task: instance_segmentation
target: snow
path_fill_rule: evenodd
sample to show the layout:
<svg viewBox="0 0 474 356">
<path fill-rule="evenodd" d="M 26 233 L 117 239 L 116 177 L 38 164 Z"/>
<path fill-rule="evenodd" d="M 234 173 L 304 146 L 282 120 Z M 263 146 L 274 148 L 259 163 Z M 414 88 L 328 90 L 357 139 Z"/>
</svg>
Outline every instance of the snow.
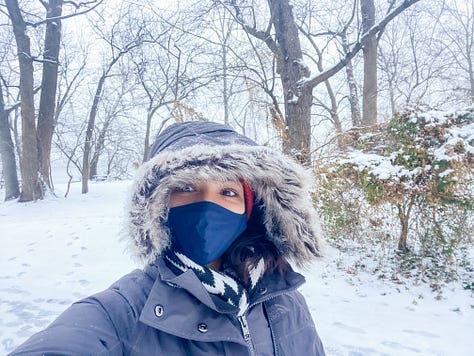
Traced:
<svg viewBox="0 0 474 356">
<path fill-rule="evenodd" d="M 391 161 L 392 157 L 386 157 L 370 153 L 365 153 L 358 151 L 349 152 L 349 159 L 342 159 L 338 162 L 341 164 L 352 163 L 356 165 L 358 171 L 362 171 L 366 169 L 380 180 L 387 180 L 393 177 L 399 177 L 410 176 L 418 172 L 414 170 L 410 171 L 403 166 L 399 165 L 393 165 Z"/>
<path fill-rule="evenodd" d="M 434 128 L 438 126 L 449 125 L 445 132 L 443 142 L 427 149 L 427 154 L 436 162 L 441 162 L 462 161 L 468 154 L 474 154 L 474 123 L 459 125 L 452 124 L 453 117 L 461 115 L 463 112 L 454 113 L 438 111 L 430 111 L 418 113 L 418 116 L 414 116 L 409 120 L 415 124 L 420 120 L 426 124 L 425 127 L 430 126 Z M 388 156 L 372 153 L 368 153 L 357 150 L 348 153 L 346 158 L 341 158 L 337 159 L 338 165 L 353 164 L 358 171 L 366 171 L 380 180 L 386 181 L 391 180 L 395 182 L 410 179 L 424 172 L 428 172 L 432 166 L 428 164 L 423 167 L 416 167 L 409 169 L 402 165 L 396 164 L 398 158 L 402 158 L 406 161 L 411 161 L 411 156 L 405 153 L 401 149 L 392 153 Z M 442 172 L 436 172 L 439 177 L 454 175 L 455 170 L 451 169 L 447 169 Z M 362 135 L 359 139 L 360 141 L 369 140 L 374 134 L 369 133 Z M 414 146 L 422 152 L 425 150 L 419 144 Z M 434 170 L 439 170 L 440 166 L 436 164 Z M 464 113 L 470 113 L 469 110 Z"/>
<path fill-rule="evenodd" d="M 74 184 L 68 198 L 53 197 L 34 203 L 21 204 L 14 202 L 0 203 L 0 220 L 2 243 L 0 254 L 0 355 L 8 352 L 32 334 L 42 329 L 74 301 L 108 287 L 115 280 L 137 267 L 128 256 L 125 242 L 120 240 L 127 190 L 131 182 L 91 183 L 89 195 L 80 195 L 80 184 Z M 472 355 L 474 347 L 474 294 L 456 285 L 446 287 L 439 301 L 427 285 L 409 286 L 381 280 L 363 272 L 355 273 L 336 268 L 353 257 L 327 247 L 326 256 L 303 272 L 308 280 L 301 290 L 305 296 L 328 355 Z M 58 185 L 57 192 L 65 191 L 65 187 Z"/>
<path fill-rule="evenodd" d="M 295 106 L 298 102 L 299 98 L 298 96 L 293 94 L 292 98 L 288 100 L 289 105 L 290 104 L 295 104 Z"/>
</svg>

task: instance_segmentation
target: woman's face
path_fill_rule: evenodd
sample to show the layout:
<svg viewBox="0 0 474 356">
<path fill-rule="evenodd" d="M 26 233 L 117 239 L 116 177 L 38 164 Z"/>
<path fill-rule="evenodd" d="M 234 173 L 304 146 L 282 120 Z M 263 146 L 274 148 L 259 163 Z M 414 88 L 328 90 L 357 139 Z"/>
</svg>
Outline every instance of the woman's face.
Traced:
<svg viewBox="0 0 474 356">
<path fill-rule="evenodd" d="M 243 214 L 245 211 L 245 199 L 242 184 L 238 181 L 229 181 L 225 182 L 211 181 L 202 181 L 195 185 L 188 185 L 175 189 L 170 195 L 170 200 L 169 207 L 172 208 L 197 202 L 206 201 L 215 203 L 237 214 Z"/>
</svg>

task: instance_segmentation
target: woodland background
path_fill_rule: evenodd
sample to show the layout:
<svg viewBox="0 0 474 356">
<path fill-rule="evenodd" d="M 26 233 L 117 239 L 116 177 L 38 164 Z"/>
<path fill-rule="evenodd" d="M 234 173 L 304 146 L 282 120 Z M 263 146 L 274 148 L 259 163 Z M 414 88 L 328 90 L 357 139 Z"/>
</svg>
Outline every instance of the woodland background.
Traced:
<svg viewBox="0 0 474 356">
<path fill-rule="evenodd" d="M 81 181 L 82 194 L 89 193 L 91 180 L 115 180 L 132 178 L 135 168 L 146 158 L 153 136 L 174 121 L 211 120 L 226 123 L 260 143 L 284 151 L 316 172 L 313 200 L 320 212 L 327 241 L 341 250 L 360 256 L 349 266 L 341 266 L 349 271 L 367 269 L 365 258 L 376 258 L 370 272 L 398 283 L 428 283 L 438 294 L 446 282 L 459 281 L 467 291 L 474 289 L 472 245 L 474 226 L 474 109 L 474 4 L 472 0 L 350 0 L 327 1 L 293 0 L 246 1 L 230 0 L 198 1 L 126 1 L 4 0 L 0 2 L 0 120 L 1 188 L 6 200 L 24 202 L 46 199 L 55 192 L 54 183 L 66 174 L 69 182 Z"/>
</svg>

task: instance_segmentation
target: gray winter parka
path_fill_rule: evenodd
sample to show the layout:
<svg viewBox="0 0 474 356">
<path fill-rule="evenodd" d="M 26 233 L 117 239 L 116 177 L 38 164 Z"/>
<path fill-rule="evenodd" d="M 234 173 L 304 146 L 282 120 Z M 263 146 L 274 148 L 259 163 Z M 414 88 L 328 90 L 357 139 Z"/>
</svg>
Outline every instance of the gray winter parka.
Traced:
<svg viewBox="0 0 474 356">
<path fill-rule="evenodd" d="M 210 296 L 192 270 L 176 276 L 160 258 L 157 263 L 149 266 L 144 270 L 137 270 L 123 277 L 108 289 L 74 304 L 45 330 L 35 335 L 15 351 L 12 355 L 173 355 L 251 355 L 253 350 L 253 355 L 325 355 L 303 296 L 295 289 L 305 281 L 302 276 L 292 271 L 288 272 L 285 279 L 268 277 L 251 299 L 251 306 L 246 317 L 250 335 L 245 339 L 241 322 L 236 317 L 238 311 Z"/>
<path fill-rule="evenodd" d="M 167 225 L 169 194 L 181 187 L 209 180 L 226 181 L 244 180 L 251 187 L 254 197 L 252 215 L 248 224 L 249 228 L 260 228 L 257 235 L 272 242 L 283 258 L 300 266 L 306 265 L 319 254 L 319 232 L 317 218 L 309 194 L 312 183 L 311 175 L 302 167 L 277 151 L 259 145 L 226 126 L 210 122 L 188 122 L 171 125 L 158 136 L 151 150 L 149 162 L 144 163 L 137 174 L 130 201 L 127 237 L 132 251 L 145 267 L 126 275 L 105 291 L 75 303 L 45 330 L 33 336 L 10 355 L 264 355 L 324 355 L 324 351 L 305 301 L 297 289 L 304 281 L 304 277 L 288 268 L 283 276 L 278 272 L 265 274 L 256 291 L 249 295 L 250 306 L 244 316 L 237 318 L 237 309 L 208 292 L 192 270 L 176 275 L 163 261 L 163 253 L 170 245 L 170 235 Z"/>
</svg>

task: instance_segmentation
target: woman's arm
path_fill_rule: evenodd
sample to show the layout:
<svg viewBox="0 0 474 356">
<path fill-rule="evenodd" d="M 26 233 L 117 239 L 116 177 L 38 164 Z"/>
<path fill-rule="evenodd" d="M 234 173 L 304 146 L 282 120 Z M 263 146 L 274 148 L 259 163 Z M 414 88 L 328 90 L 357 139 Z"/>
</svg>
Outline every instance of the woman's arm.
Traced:
<svg viewBox="0 0 474 356">
<path fill-rule="evenodd" d="M 76 355 L 122 355 L 121 344 L 114 326 L 109 317 L 106 311 L 96 298 L 88 298 L 72 305 L 44 330 L 32 336 L 9 355 L 13 356 L 22 355 Z"/>
</svg>

